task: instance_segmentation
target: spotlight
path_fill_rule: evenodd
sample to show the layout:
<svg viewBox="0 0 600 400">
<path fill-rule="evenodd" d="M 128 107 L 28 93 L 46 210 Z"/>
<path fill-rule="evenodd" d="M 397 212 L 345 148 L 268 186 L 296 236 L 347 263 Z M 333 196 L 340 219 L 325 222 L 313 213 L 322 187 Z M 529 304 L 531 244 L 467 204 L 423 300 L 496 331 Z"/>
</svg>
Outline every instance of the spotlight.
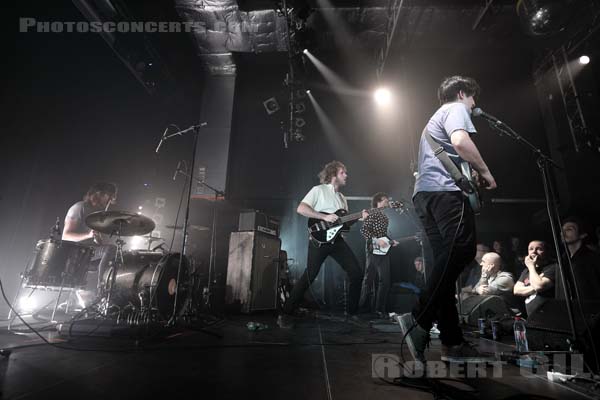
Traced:
<svg viewBox="0 0 600 400">
<path fill-rule="evenodd" d="M 579 57 L 579 63 L 583 65 L 585 65 L 589 64 L 590 60 L 590 57 L 586 55 L 583 55 Z"/>
<path fill-rule="evenodd" d="M 310 90 L 306 90 L 306 93 L 310 95 L 311 91 Z"/>
<path fill-rule="evenodd" d="M 309 53 L 308 49 L 304 49 L 303 52 L 303 53 L 308 55 Z"/>
<path fill-rule="evenodd" d="M 295 118 L 295 124 L 296 128 L 301 128 L 306 125 L 306 121 L 302 118 L 298 117 L 299 118 Z"/>
<path fill-rule="evenodd" d="M 388 89 L 384 88 L 378 88 L 374 93 L 374 98 L 377 104 L 382 105 L 387 105 L 391 103 L 392 95 L 390 91 Z"/>
</svg>

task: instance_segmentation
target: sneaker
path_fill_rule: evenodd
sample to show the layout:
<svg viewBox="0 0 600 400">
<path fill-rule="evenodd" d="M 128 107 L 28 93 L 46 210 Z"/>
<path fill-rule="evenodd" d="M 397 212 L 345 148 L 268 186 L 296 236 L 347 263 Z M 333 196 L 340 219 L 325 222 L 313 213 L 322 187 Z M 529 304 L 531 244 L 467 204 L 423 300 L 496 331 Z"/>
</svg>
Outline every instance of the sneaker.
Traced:
<svg viewBox="0 0 600 400">
<path fill-rule="evenodd" d="M 424 352 L 429 341 L 429 334 L 420 326 L 418 324 L 411 313 L 407 313 L 400 316 L 396 317 L 410 352 L 415 361 L 425 362 Z"/>
<path fill-rule="evenodd" d="M 277 325 L 282 329 L 290 329 L 294 328 L 294 319 L 291 315 L 285 314 L 280 314 L 277 319 Z"/>
<path fill-rule="evenodd" d="M 482 363 L 494 361 L 496 359 L 490 355 L 485 355 L 479 352 L 471 343 L 465 342 L 452 346 L 441 345 L 441 360 L 453 363 Z"/>
</svg>

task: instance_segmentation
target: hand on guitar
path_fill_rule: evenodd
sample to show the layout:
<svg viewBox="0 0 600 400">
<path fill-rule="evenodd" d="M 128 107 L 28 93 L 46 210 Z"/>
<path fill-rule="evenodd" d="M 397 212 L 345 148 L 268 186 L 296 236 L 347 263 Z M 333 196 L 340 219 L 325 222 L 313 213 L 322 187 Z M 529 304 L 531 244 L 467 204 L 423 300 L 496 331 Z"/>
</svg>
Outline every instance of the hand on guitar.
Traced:
<svg viewBox="0 0 600 400">
<path fill-rule="evenodd" d="M 496 189 L 497 185 L 495 179 L 492 175 L 489 170 L 484 173 L 480 173 L 475 170 L 473 170 L 472 174 L 475 181 L 479 187 L 484 187 L 489 190 Z"/>
<path fill-rule="evenodd" d="M 321 218 L 325 221 L 331 223 L 335 222 L 335 221 L 340 218 L 335 214 L 328 214 Z"/>
<path fill-rule="evenodd" d="M 399 245 L 400 243 L 399 241 L 395 240 L 393 240 L 392 243 L 392 247 L 395 247 Z"/>
<path fill-rule="evenodd" d="M 389 247 L 390 246 L 388 242 L 389 241 L 387 241 L 383 239 L 378 239 L 377 242 L 380 249 L 384 249 Z"/>
<path fill-rule="evenodd" d="M 369 216 L 369 212 L 368 214 L 367 210 L 363 209 L 362 211 L 362 215 L 360 219 L 359 217 L 359 221 L 363 221 Z"/>
</svg>

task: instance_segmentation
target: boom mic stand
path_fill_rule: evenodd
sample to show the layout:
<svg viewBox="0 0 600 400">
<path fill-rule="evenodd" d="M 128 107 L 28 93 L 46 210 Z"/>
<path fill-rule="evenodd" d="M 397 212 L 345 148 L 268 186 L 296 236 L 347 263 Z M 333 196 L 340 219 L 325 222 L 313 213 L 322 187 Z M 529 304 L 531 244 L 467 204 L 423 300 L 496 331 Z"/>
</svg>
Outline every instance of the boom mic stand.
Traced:
<svg viewBox="0 0 600 400">
<path fill-rule="evenodd" d="M 214 192 L 215 200 L 213 207 L 213 214 L 211 230 L 211 243 L 209 261 L 209 265 L 207 291 L 205 294 L 206 298 L 206 306 L 210 309 L 212 297 L 211 284 L 214 273 L 216 258 L 216 236 L 217 214 L 216 206 L 219 196 L 224 197 L 226 192 L 217 189 L 208 184 L 204 181 L 197 178 L 193 177 L 193 173 L 189 174 L 184 171 L 178 170 L 179 174 L 183 175 L 192 181 L 194 181 Z"/>
<path fill-rule="evenodd" d="M 500 136 L 505 135 L 522 145 L 528 149 L 537 156 L 537 164 L 540 171 L 545 194 L 546 204 L 554 245 L 558 253 L 557 261 L 559 269 L 560 277 L 564 283 L 563 288 L 571 332 L 572 340 L 570 344 L 570 353 L 576 351 L 579 344 L 578 335 L 576 330 L 573 309 L 571 289 L 567 283 L 566 274 L 570 271 L 566 271 L 560 252 L 559 242 L 563 244 L 564 248 L 567 248 L 563 235 L 558 232 L 562 226 L 556 200 L 556 196 L 554 188 L 550 178 L 550 166 L 559 169 L 563 169 L 550 157 L 503 122 L 493 117 L 484 115 L 492 129 L 498 132 Z M 567 257 L 569 265 L 571 259 Z M 597 357 L 594 348 L 594 357 Z M 569 281 L 575 282 L 575 279 Z"/>
<path fill-rule="evenodd" d="M 199 134 L 201 128 L 207 125 L 206 121 L 196 125 L 194 125 L 186 129 L 167 135 L 167 130 L 164 132 L 156 149 L 157 154 L 163 142 L 177 135 L 182 136 L 191 132 L 194 134 L 194 139 L 192 149 L 192 153 L 188 185 L 188 194 L 186 204 L 186 210 L 183 229 L 183 240 L 181 253 L 179 259 L 176 287 L 172 314 L 167 324 L 170 326 L 174 325 L 177 319 L 177 305 L 181 287 L 181 272 L 186 250 L 188 230 L 190 206 L 192 191 L 193 175 L 195 167 L 195 162 L 197 150 Z"/>
</svg>

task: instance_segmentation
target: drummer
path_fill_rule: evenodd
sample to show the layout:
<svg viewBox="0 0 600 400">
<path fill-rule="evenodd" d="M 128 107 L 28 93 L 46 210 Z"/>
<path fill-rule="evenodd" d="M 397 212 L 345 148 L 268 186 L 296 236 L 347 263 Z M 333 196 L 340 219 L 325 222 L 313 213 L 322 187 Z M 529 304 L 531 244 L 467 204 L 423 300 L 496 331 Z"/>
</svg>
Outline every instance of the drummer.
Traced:
<svg viewBox="0 0 600 400">
<path fill-rule="evenodd" d="M 98 288 L 99 290 L 103 274 L 110 261 L 114 259 L 116 252 L 116 246 L 103 242 L 102 236 L 97 232 L 89 228 L 85 223 L 85 218 L 90 214 L 97 211 L 103 211 L 107 210 L 111 203 L 116 202 L 118 188 L 114 183 L 102 182 L 97 182 L 92 185 L 84 196 L 82 201 L 76 203 L 70 207 L 65 218 L 62 236 L 62 240 L 77 242 L 84 245 L 94 247 L 94 256 L 92 257 L 90 270 L 95 270 L 97 264 L 98 278 Z"/>
</svg>

